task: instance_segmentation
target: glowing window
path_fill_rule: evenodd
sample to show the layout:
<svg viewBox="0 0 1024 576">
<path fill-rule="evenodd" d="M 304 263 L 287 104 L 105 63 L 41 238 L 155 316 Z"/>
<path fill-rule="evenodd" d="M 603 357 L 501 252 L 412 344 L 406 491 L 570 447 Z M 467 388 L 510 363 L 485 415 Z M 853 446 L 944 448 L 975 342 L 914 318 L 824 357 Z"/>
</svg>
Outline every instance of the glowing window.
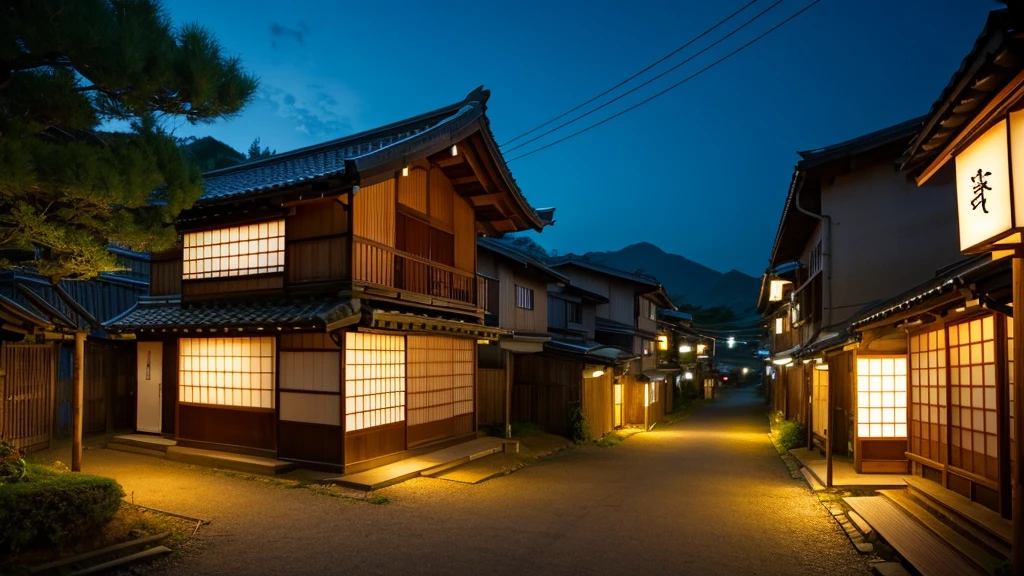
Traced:
<svg viewBox="0 0 1024 576">
<path fill-rule="evenodd" d="M 775 318 L 775 334 L 782 334 L 784 330 L 784 318 L 780 317 Z"/>
<path fill-rule="evenodd" d="M 405 340 L 404 336 L 348 332 L 346 336 L 345 357 L 345 398 L 346 432 L 358 430 L 405 421 L 405 392 L 406 388 L 405 369 Z"/>
<path fill-rule="evenodd" d="M 283 220 L 206 231 L 185 233 L 183 237 L 183 279 L 187 280 L 251 275 L 283 272 L 285 256 L 285 224 Z"/>
<path fill-rule="evenodd" d="M 275 359 L 275 339 L 271 337 L 240 337 L 236 338 L 183 338 L 179 340 L 179 401 L 185 403 L 274 409 Z"/>
<path fill-rule="evenodd" d="M 907 434 L 907 357 L 857 357 L 857 391 L 858 399 L 857 410 L 858 436 L 862 438 L 905 438 Z"/>
<path fill-rule="evenodd" d="M 662 351 L 668 351 L 668 339 L 666 335 L 658 335 L 658 349 Z"/>
<path fill-rule="evenodd" d="M 994 318 L 990 316 L 961 323 L 948 328 L 950 380 L 950 465 L 958 467 L 993 480 L 999 480 L 998 459 L 997 377 L 995 361 Z"/>
<path fill-rule="evenodd" d="M 828 419 L 827 404 L 827 397 L 829 381 L 827 371 L 814 369 L 812 371 L 812 410 L 813 432 L 823 438 L 826 436 Z"/>
<path fill-rule="evenodd" d="M 472 340 L 438 336 L 409 336 L 408 364 L 409 394 L 408 422 L 410 426 L 443 420 L 474 411 L 474 395 L 475 367 Z"/>
<path fill-rule="evenodd" d="M 911 452 L 939 463 L 946 463 L 947 426 L 946 347 L 945 330 L 939 330 L 916 334 L 910 337 L 910 371 L 911 375 L 910 390 Z"/>
</svg>

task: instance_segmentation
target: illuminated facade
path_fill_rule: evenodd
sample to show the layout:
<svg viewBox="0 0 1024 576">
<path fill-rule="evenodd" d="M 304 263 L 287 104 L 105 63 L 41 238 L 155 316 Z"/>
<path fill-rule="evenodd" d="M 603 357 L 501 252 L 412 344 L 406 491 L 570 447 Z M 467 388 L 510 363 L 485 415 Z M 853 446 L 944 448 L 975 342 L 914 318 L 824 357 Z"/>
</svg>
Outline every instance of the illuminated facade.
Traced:
<svg viewBox="0 0 1024 576">
<path fill-rule="evenodd" d="M 477 341 L 498 339 L 502 331 L 485 324 L 486 295 L 476 274 L 477 235 L 501 236 L 504 232 L 544 228 L 554 211 L 536 211 L 525 200 L 497 152 L 484 114 L 488 92 L 481 89 L 451 105 L 388 127 L 203 175 L 206 192 L 175 224 L 181 232 L 179 247 L 152 256 L 150 298 L 108 324 L 110 331 L 135 335 L 139 364 L 136 430 L 172 436 L 180 445 L 263 456 L 331 470 L 350 471 L 370 467 L 431 443 L 476 437 Z M 543 294 L 521 285 L 516 309 L 533 312 L 544 301 Z M 393 164 L 397 153 L 405 165 Z"/>
</svg>

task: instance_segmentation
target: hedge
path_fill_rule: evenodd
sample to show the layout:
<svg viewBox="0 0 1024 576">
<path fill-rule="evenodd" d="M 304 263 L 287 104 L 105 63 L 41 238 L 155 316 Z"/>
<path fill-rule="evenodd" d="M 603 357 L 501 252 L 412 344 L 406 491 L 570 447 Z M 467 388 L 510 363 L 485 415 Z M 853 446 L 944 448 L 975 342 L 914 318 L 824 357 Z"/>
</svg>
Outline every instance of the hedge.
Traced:
<svg viewBox="0 0 1024 576">
<path fill-rule="evenodd" d="M 0 484 L 0 550 L 16 551 L 35 546 L 62 546 L 85 533 L 110 521 L 119 508 L 125 493 L 114 479 L 76 473 L 62 473 L 29 463 L 24 481 Z"/>
</svg>

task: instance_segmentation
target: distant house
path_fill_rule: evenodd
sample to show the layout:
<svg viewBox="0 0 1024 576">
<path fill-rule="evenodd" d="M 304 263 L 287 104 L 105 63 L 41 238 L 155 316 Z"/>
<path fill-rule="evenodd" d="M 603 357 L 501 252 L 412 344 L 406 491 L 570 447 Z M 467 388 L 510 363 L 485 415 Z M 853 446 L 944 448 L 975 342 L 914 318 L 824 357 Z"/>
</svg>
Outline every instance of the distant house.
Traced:
<svg viewBox="0 0 1024 576">
<path fill-rule="evenodd" d="M 101 324 L 129 309 L 149 291 L 149 256 L 111 247 L 123 269 L 114 273 L 103 273 L 91 280 L 63 280 L 55 284 L 27 267 L 0 270 L 0 418 L 0 435 L 26 451 L 46 448 L 53 436 L 67 436 L 71 425 L 72 366 L 74 352 L 73 333 L 86 330 L 84 375 L 83 430 L 87 433 L 106 432 L 134 427 L 134 355 L 130 353 L 132 344 L 111 338 Z"/>
<path fill-rule="evenodd" d="M 848 344 L 850 320 L 859 312 L 936 274 L 936 270 L 960 259 L 956 243 L 956 219 L 951 168 L 923 190 L 896 170 L 896 163 L 923 122 L 918 118 L 838 144 L 800 153 L 802 159 L 795 167 L 757 305 L 764 318 L 775 373 L 769 383 L 772 408 L 809 426 L 809 444 L 821 446 L 830 431 L 835 452 L 844 455 L 850 446 L 861 471 L 896 471 L 907 467 L 901 446 L 907 441 L 907 422 L 901 416 L 897 426 L 881 426 L 876 396 L 857 395 L 857 372 L 852 351 L 842 349 Z M 856 358 L 882 360 L 905 352 L 906 339 L 859 349 Z M 833 423 L 829 431 L 827 401 L 830 385 L 836 398 Z M 855 415 L 870 416 L 872 426 L 858 427 Z"/>
<path fill-rule="evenodd" d="M 477 236 L 540 228 L 550 223 L 551 211 L 536 211 L 525 199 L 498 150 L 485 113 L 489 92 L 480 88 L 457 103 L 372 130 L 205 174 L 205 194 L 177 220 L 181 245 L 152 259 L 152 296 L 105 326 L 137 338 L 139 431 L 169 436 L 185 447 L 244 453 L 350 473 L 446 444 L 476 436 L 477 341 L 499 341 L 504 331 L 485 322 L 486 283 L 477 273 Z"/>
<path fill-rule="evenodd" d="M 657 355 L 659 338 L 657 318 L 658 307 L 673 310 L 674 306 L 657 279 L 646 275 L 619 270 L 570 255 L 549 260 L 549 265 L 569 278 L 571 285 L 608 299 L 607 303 L 597 303 L 595 311 L 594 338 L 598 343 L 618 349 L 628 355 L 629 361 L 620 360 L 616 365 L 613 392 L 613 424 L 650 426 L 660 420 L 673 404 L 671 395 L 678 368 L 660 369 Z"/>
</svg>

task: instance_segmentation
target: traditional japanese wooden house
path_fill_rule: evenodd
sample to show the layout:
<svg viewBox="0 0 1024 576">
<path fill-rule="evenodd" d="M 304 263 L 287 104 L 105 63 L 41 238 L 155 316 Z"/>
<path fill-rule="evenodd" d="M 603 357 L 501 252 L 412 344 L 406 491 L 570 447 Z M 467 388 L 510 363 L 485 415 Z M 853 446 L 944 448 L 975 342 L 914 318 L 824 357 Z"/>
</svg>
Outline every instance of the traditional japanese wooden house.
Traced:
<svg viewBox="0 0 1024 576">
<path fill-rule="evenodd" d="M 108 324 L 109 329 L 137 335 L 138 431 L 173 436 L 180 445 L 265 456 L 348 472 L 399 459 L 413 450 L 474 436 L 476 429 L 477 340 L 499 340 L 502 330 L 485 324 L 483 279 L 476 274 L 477 236 L 541 228 L 550 222 L 550 212 L 538 212 L 527 203 L 499 153 L 485 113 L 489 92 L 480 88 L 455 104 L 366 132 L 206 174 L 204 195 L 176 222 L 182 241 L 176 249 L 152 256 L 152 297 Z"/>
<path fill-rule="evenodd" d="M 72 424 L 72 369 L 75 351 L 73 340 L 76 332 L 87 333 L 84 343 L 83 430 L 86 434 L 129 428 L 134 420 L 134 356 L 131 344 L 111 338 L 100 324 L 130 309 L 148 290 L 148 256 L 111 247 L 123 269 L 115 273 L 102 273 L 92 280 L 64 280 L 54 283 L 28 267 L 9 269 L 0 273 L 0 434 L 26 452 L 46 448 L 52 437 L 67 437 Z"/>
<path fill-rule="evenodd" d="M 831 146 L 799 153 L 802 160 L 796 165 L 759 299 L 759 309 L 764 317 L 774 375 L 769 387 L 773 409 L 808 426 L 808 444 L 824 450 L 828 437 L 836 454 L 854 453 L 860 471 L 897 472 L 907 467 L 900 448 L 906 442 L 906 421 L 892 422 L 893 407 L 874 404 L 877 397 L 858 387 L 858 367 L 885 366 L 886 378 L 894 377 L 892 357 L 906 352 L 898 347 L 860 354 L 867 363 L 859 363 L 838 335 L 848 327 L 850 319 L 866 308 L 935 275 L 936 270 L 961 258 L 954 240 L 956 221 L 951 170 L 921 190 L 894 166 L 923 121 L 917 118 Z M 858 428 L 855 414 L 872 418 L 867 428 Z M 884 423 L 874 416 L 887 413 Z"/>
<path fill-rule="evenodd" d="M 607 298 L 609 302 L 598 304 L 595 311 L 594 338 L 598 343 L 619 349 L 632 360 L 617 364 L 613 389 L 614 425 L 652 425 L 661 419 L 671 405 L 671 379 L 666 386 L 666 378 L 675 371 L 659 369 L 657 352 L 658 342 L 657 311 L 659 307 L 675 310 L 674 306 L 657 279 L 643 274 L 623 271 L 570 255 L 549 260 L 551 266 L 568 277 L 572 285 Z"/>
</svg>

